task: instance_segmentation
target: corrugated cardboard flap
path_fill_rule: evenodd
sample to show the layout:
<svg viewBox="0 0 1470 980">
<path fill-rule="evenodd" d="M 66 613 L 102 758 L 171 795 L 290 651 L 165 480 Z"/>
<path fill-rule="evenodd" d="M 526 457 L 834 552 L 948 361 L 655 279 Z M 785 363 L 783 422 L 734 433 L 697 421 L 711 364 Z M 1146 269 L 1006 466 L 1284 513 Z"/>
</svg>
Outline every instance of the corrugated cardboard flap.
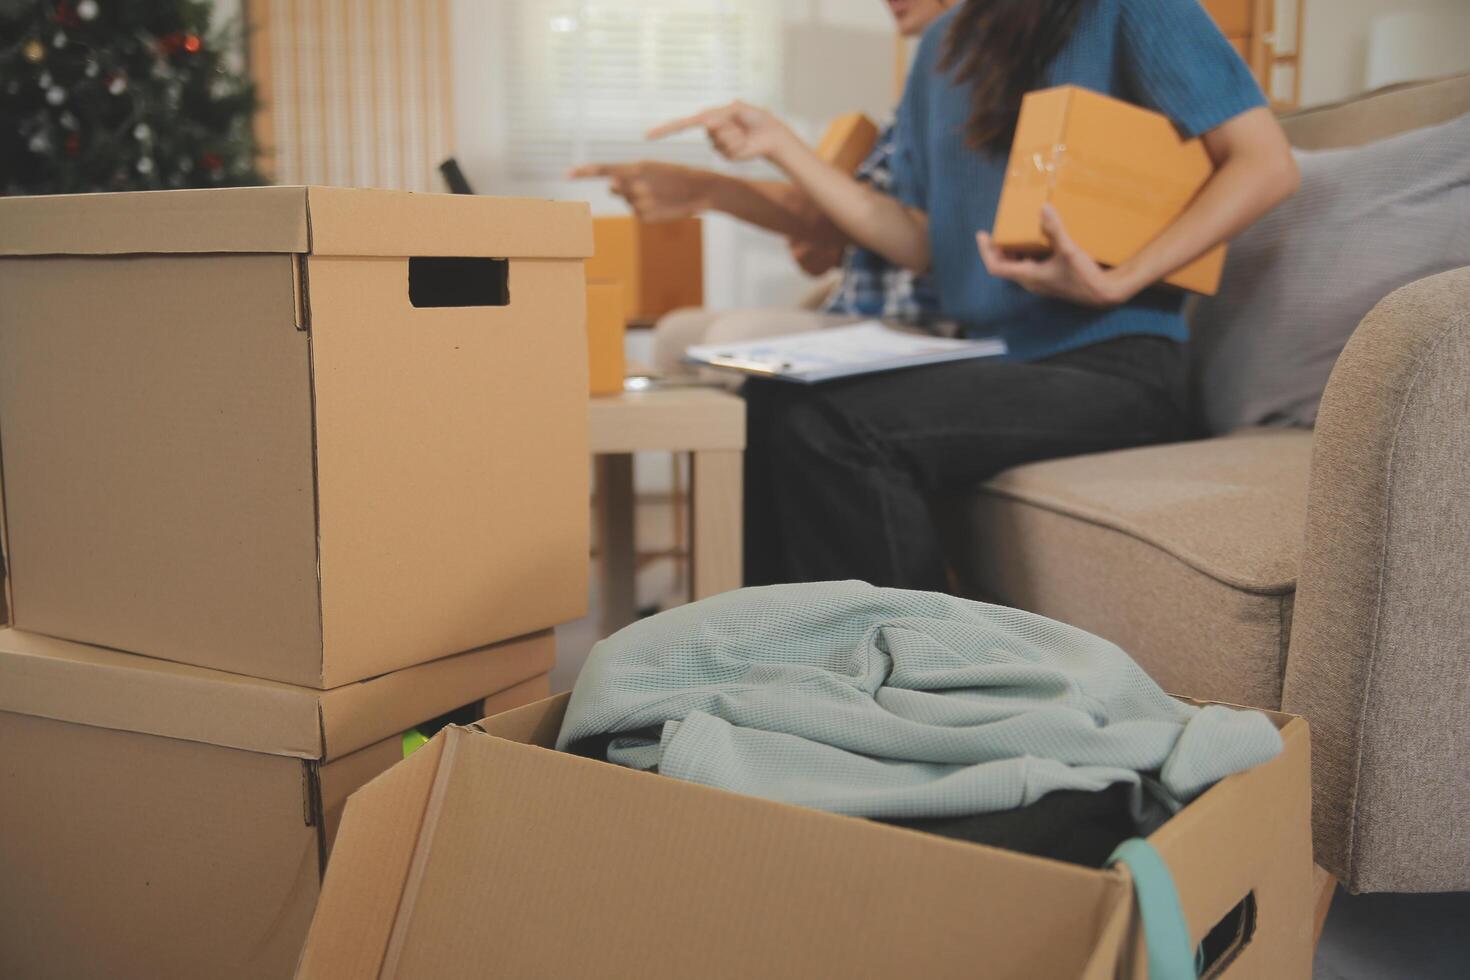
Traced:
<svg viewBox="0 0 1470 980">
<path fill-rule="evenodd" d="M 325 880 L 313 921 L 313 928 L 298 965 L 297 977 L 330 979 L 377 976 L 404 892 L 411 864 L 418 849 L 426 811 L 438 779 L 449 730 L 445 730 L 411 756 L 358 790 L 349 802 L 354 813 L 366 813 L 342 824 L 333 851 L 354 854 L 355 858 L 331 866 L 334 870 Z"/>
<path fill-rule="evenodd" d="M 329 761 L 399 732 L 414 724 L 548 671 L 554 665 L 555 637 L 547 631 L 324 691 L 151 658 L 9 629 L 0 630 L 0 710 L 101 727 L 169 737 L 277 755 Z"/>
<path fill-rule="evenodd" d="M 478 256 L 500 258 L 580 259 L 592 255 L 591 217 L 586 203 L 322 187 L 285 186 L 0 198 L 0 255 L 68 255 L 230 253 L 305 253 L 346 256 Z"/>
<path fill-rule="evenodd" d="M 107 728 L 143 733 L 307 759 L 320 759 L 322 742 L 317 692 L 288 685 L 6 629 L 0 631 L 0 710 Z"/>
<path fill-rule="evenodd" d="M 516 742 L 549 748 L 553 747 L 571 697 L 570 692 L 564 692 L 543 700 L 484 719 L 474 726 L 490 735 Z"/>
</svg>

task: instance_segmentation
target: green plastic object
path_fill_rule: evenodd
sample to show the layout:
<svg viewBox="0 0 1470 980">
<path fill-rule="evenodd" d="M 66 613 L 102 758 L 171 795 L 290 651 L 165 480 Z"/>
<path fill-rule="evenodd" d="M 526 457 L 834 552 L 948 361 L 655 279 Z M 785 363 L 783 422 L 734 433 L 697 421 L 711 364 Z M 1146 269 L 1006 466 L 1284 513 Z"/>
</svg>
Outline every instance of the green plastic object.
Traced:
<svg viewBox="0 0 1470 980">
<path fill-rule="evenodd" d="M 402 750 L 403 758 L 407 758 L 429 741 L 420 731 L 415 728 L 404 732 L 402 736 Z"/>
</svg>

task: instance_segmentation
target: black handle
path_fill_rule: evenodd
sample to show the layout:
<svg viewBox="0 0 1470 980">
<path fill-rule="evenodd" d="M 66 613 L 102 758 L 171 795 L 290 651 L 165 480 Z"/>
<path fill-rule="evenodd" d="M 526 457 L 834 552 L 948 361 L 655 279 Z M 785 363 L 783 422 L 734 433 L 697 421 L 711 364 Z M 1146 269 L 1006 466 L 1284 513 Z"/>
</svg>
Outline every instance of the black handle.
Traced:
<svg viewBox="0 0 1470 980">
<path fill-rule="evenodd" d="M 409 257 L 409 300 L 413 307 L 484 307 L 509 305 L 508 260 L 476 257 Z"/>
</svg>

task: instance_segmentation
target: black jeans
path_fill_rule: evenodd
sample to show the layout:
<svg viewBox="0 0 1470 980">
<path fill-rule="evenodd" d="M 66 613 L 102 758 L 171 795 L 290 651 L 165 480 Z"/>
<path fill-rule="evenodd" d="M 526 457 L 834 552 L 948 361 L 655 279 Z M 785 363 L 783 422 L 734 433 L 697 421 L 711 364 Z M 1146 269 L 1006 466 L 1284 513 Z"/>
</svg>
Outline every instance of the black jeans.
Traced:
<svg viewBox="0 0 1470 980">
<path fill-rule="evenodd" d="M 876 585 L 946 591 L 946 563 L 928 502 L 936 496 L 970 489 L 1008 468 L 1026 462 L 1166 441 L 1186 435 L 1185 353 L 1182 345 L 1164 338 L 1137 336 L 1112 340 L 1031 363 L 974 360 L 807 385 L 759 379 L 746 383 L 748 429 L 745 474 L 745 580 L 750 585 L 857 578 Z"/>
</svg>

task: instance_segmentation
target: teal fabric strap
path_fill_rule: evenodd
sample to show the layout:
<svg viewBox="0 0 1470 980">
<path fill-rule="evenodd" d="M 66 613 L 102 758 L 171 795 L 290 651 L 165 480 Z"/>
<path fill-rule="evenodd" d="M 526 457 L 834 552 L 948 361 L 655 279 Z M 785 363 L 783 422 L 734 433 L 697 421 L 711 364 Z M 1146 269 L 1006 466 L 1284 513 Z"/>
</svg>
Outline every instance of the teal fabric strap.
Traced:
<svg viewBox="0 0 1470 980">
<path fill-rule="evenodd" d="M 1108 860 L 1108 867 L 1120 862 L 1128 867 L 1134 883 L 1134 892 L 1140 914 L 1147 950 L 1149 980 L 1192 980 L 1198 976 L 1196 958 L 1190 946 L 1189 931 L 1168 866 L 1152 845 L 1140 838 L 1134 838 L 1119 844 Z"/>
</svg>

